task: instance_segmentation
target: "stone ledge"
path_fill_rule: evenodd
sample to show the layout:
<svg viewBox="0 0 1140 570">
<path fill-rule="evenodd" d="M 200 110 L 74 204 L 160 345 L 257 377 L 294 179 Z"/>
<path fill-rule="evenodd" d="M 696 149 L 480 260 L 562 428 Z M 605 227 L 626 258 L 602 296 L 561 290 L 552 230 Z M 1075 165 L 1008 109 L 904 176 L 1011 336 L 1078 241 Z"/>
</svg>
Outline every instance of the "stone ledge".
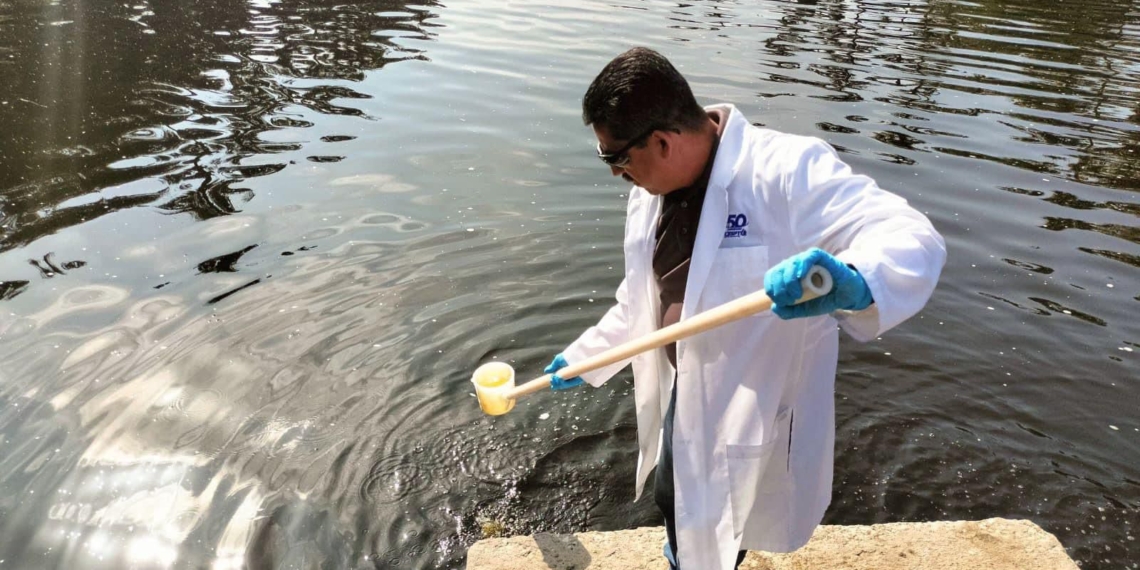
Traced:
<svg viewBox="0 0 1140 570">
<path fill-rule="evenodd" d="M 980 521 L 960 521 L 884 524 L 865 526 L 820 526 L 808 544 L 794 553 L 778 554 L 750 551 L 740 570 L 1078 570 L 1077 566 L 1067 555 L 1057 538 L 1030 521 L 994 518 Z M 668 568 L 662 556 L 664 529 L 657 527 L 610 532 L 591 532 L 569 535 L 541 533 L 535 535 L 480 540 L 468 552 L 467 570 L 663 570 Z"/>
</svg>

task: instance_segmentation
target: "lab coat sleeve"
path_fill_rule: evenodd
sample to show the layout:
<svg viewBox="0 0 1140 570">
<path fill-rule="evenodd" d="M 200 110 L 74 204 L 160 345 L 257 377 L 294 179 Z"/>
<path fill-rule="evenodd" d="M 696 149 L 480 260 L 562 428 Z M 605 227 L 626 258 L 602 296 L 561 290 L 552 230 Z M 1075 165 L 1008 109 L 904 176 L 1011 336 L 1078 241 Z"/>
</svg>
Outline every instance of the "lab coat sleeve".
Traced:
<svg viewBox="0 0 1140 570">
<path fill-rule="evenodd" d="M 923 307 L 933 292 L 946 258 L 945 242 L 926 217 L 908 204 L 905 199 L 882 189 L 870 177 L 855 174 L 823 140 L 807 137 L 797 137 L 798 143 L 785 147 L 792 153 L 787 164 L 795 165 L 785 173 L 792 232 L 801 248 L 820 247 L 856 268 L 865 279 L 875 302 L 863 311 L 841 311 L 834 314 L 842 328 L 857 340 L 868 341 L 908 319 Z"/>
<path fill-rule="evenodd" d="M 626 342 L 629 337 L 629 315 L 627 291 L 627 280 L 623 280 L 617 289 L 615 305 L 610 308 L 595 326 L 590 327 L 562 352 L 569 364 L 574 364 Z M 628 359 L 582 375 L 584 381 L 595 387 L 600 386 L 627 365 L 633 359 Z"/>
</svg>

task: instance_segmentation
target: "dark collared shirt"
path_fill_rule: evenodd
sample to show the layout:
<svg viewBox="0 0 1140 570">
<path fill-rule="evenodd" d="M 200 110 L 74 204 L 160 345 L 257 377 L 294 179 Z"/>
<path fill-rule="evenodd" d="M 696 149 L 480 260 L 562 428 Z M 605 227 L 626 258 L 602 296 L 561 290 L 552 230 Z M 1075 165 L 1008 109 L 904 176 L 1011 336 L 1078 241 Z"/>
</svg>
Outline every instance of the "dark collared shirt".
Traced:
<svg viewBox="0 0 1140 570">
<path fill-rule="evenodd" d="M 654 273 L 660 287 L 661 327 L 669 326 L 680 320 L 687 279 L 703 203 L 720 139 L 727 117 L 722 111 L 710 112 L 710 116 L 718 125 L 717 136 L 714 140 L 704 171 L 693 184 L 664 195 L 662 208 L 656 232 L 656 242 L 652 262 Z M 671 363 L 676 367 L 676 343 L 666 345 L 666 352 Z"/>
</svg>

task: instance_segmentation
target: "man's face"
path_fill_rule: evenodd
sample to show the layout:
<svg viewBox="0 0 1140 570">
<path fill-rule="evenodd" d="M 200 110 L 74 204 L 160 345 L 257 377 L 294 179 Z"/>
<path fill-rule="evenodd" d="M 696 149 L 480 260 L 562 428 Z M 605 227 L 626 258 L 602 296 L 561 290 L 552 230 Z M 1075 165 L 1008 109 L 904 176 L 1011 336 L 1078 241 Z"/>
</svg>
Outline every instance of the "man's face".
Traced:
<svg viewBox="0 0 1140 570">
<path fill-rule="evenodd" d="M 632 147 L 625 150 L 624 155 L 618 163 L 624 166 L 606 165 L 611 169 L 611 173 L 616 176 L 620 175 L 626 181 L 641 187 L 653 194 L 661 193 L 654 175 L 654 167 L 657 158 L 653 152 L 655 131 L 642 135 L 633 141 L 615 139 L 611 137 L 606 127 L 595 124 L 593 128 L 599 143 L 600 151 L 607 154 L 617 152 L 632 142 L 636 142 Z M 651 144 L 645 145 L 646 140 Z"/>
</svg>

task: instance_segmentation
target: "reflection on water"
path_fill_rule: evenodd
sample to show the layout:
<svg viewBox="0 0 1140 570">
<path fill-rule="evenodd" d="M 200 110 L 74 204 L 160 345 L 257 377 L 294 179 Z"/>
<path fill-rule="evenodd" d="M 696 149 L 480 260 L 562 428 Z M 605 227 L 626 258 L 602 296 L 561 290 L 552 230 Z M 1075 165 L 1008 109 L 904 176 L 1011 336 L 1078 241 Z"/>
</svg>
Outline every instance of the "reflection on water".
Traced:
<svg viewBox="0 0 1140 570">
<path fill-rule="evenodd" d="M 1140 285 L 1140 179 L 1132 168 L 1140 141 L 1140 3 L 819 1 L 582 3 L 559 0 L 496 3 L 143 1 L 121 4 L 0 2 L 0 293 L 0 566 L 54 568 L 461 568 L 467 547 L 489 527 L 516 533 L 627 528 L 661 523 L 651 501 L 629 504 L 636 451 L 628 374 L 598 390 L 536 395 L 500 419 L 480 415 L 468 378 L 475 365 L 495 358 L 532 373 L 607 308 L 620 273 L 624 191 L 592 157 L 592 138 L 578 118 L 581 92 L 606 60 L 635 42 L 662 50 L 681 67 L 705 102 L 731 101 L 757 124 L 827 139 L 852 163 L 927 212 L 950 241 L 950 264 L 928 310 L 899 330 L 868 345 L 845 344 L 839 370 L 836 493 L 826 522 L 845 524 L 1001 516 L 1032 519 L 1057 535 L 1084 568 L 1118 568 L 1140 558 L 1131 528 L 1140 507 L 1140 429 L 1134 411 L 1140 329 L 1131 315 Z"/>
<path fill-rule="evenodd" d="M 404 2 L 339 4 L 312 1 L 300 6 L 257 0 L 246 2 L 162 2 L 108 7 L 81 2 L 59 2 L 44 10 L 20 3 L 0 6 L 0 54 L 21 57 L 0 97 L 6 100 L 0 110 L 10 135 L 0 142 L 0 156 L 13 158 L 0 173 L 1 251 L 27 244 L 42 236 L 120 209 L 148 205 L 204 218 L 233 213 L 254 196 L 244 180 L 279 172 L 287 166 L 272 155 L 305 146 L 301 130 L 319 115 L 367 116 L 351 102 L 371 96 L 353 89 L 364 73 L 392 62 L 426 57 L 416 43 L 400 40 L 432 38 L 432 1 L 399 12 L 376 12 L 379 7 L 406 9 Z"/>
</svg>

